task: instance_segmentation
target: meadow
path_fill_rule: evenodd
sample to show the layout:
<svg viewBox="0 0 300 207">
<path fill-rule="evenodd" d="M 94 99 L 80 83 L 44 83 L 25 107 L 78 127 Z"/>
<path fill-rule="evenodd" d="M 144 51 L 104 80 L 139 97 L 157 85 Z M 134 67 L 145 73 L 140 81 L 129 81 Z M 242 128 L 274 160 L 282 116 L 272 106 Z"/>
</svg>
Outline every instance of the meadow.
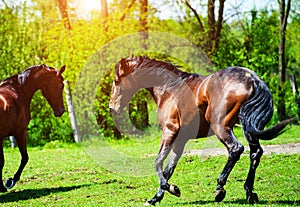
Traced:
<svg viewBox="0 0 300 207">
<path fill-rule="evenodd" d="M 155 173 L 153 162 L 158 149 L 159 137 L 147 142 L 143 142 L 132 139 L 110 142 L 114 149 L 124 149 L 123 154 L 148 154 L 151 161 L 150 172 L 144 175 L 132 173 L 113 172 L 99 164 L 96 157 L 91 156 L 84 145 L 62 143 L 57 141 L 51 142 L 42 147 L 32 147 L 28 149 L 30 158 L 20 180 L 14 188 L 5 193 L 0 195 L 0 206 L 7 206 L 136 206 L 142 206 L 145 201 L 155 195 L 158 185 Z M 164 199 L 158 206 L 215 206 L 214 193 L 217 178 L 228 157 L 224 156 L 209 157 L 205 156 L 194 156 L 184 155 L 181 159 L 170 182 L 176 184 L 181 189 L 182 195 L 179 199 L 167 193 Z M 300 206 L 300 154 L 280 155 L 275 155 L 264 156 L 258 169 L 255 184 L 255 190 L 258 194 L 260 202 L 253 206 Z M 226 186 L 227 196 L 218 206 L 249 206 L 246 201 L 243 186 L 248 170 L 249 162 L 248 153 L 244 153 L 230 175 Z M 20 158 L 18 149 L 5 147 L 5 154 L 6 161 L 3 174 L 5 180 L 13 175 L 17 169 Z M 277 138 L 277 143 L 299 142 L 299 126 L 292 128 L 286 133 Z M 209 141 L 204 139 L 197 141 L 192 141 L 192 145 L 198 148 L 208 147 Z M 147 147 L 142 147 L 143 143 L 147 143 Z"/>
</svg>

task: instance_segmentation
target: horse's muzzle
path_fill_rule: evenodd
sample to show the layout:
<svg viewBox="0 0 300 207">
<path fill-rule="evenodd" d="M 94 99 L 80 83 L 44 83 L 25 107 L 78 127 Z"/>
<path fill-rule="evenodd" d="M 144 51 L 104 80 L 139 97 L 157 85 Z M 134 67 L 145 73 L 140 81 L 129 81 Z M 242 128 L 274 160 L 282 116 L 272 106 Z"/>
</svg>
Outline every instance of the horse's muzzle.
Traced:
<svg viewBox="0 0 300 207">
<path fill-rule="evenodd" d="M 121 111 L 121 106 L 115 102 L 110 101 L 109 106 L 109 110 L 110 108 L 111 115 L 119 115 Z"/>
<path fill-rule="evenodd" d="M 113 115 L 118 115 L 120 113 L 113 108 L 110 108 L 110 113 Z"/>
<path fill-rule="evenodd" d="M 60 117 L 64 114 L 65 110 L 65 109 L 66 108 L 63 107 L 59 108 L 60 109 L 54 111 L 55 118 L 56 117 Z"/>
</svg>

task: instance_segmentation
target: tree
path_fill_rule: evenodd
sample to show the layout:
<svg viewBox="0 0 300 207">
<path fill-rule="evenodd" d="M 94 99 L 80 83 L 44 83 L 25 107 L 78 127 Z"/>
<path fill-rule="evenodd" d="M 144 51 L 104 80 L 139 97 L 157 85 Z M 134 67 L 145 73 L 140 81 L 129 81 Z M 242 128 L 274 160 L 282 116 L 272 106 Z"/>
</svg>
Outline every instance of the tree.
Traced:
<svg viewBox="0 0 300 207">
<path fill-rule="evenodd" d="M 57 18 L 58 13 L 59 15 L 59 10 L 54 2 L 54 1 L 36 0 L 31 0 L 33 4 L 32 6 L 33 10 L 38 11 L 39 11 L 43 20 L 49 21 L 55 21 Z"/>
<path fill-rule="evenodd" d="M 197 11 L 192 6 L 188 0 L 182 0 L 182 1 L 194 15 L 198 23 L 199 29 L 202 34 L 202 36 L 201 41 L 206 52 L 209 58 L 211 58 L 214 54 L 217 49 L 218 50 L 221 33 L 223 22 L 223 18 L 224 6 L 225 0 L 219 0 L 219 6 L 217 19 L 216 20 L 215 12 L 216 8 L 216 4 L 215 0 L 208 0 L 207 3 L 207 28 L 206 28 L 204 23 Z"/>
<path fill-rule="evenodd" d="M 101 17 L 106 18 L 108 17 L 108 11 L 107 0 L 101 0 Z"/>
<path fill-rule="evenodd" d="M 286 79 L 286 70 L 285 51 L 286 34 L 287 22 L 291 6 L 291 0 L 287 0 L 287 5 L 285 0 L 278 0 L 280 12 L 280 42 L 278 48 L 279 60 L 279 64 L 278 68 L 279 70 L 280 84 L 278 89 L 280 94 L 280 97 L 278 105 L 278 109 L 279 119 L 282 120 L 286 118 L 286 112 L 284 100 L 285 92 L 282 88 L 282 85 L 285 83 Z"/>
<path fill-rule="evenodd" d="M 60 10 L 63 22 L 65 27 L 68 31 L 72 29 L 68 13 L 67 0 L 57 0 L 58 5 Z"/>
<path fill-rule="evenodd" d="M 293 92 L 298 109 L 298 117 L 300 121 L 300 92 L 299 94 L 300 87 L 299 89 L 300 83 L 300 35 L 298 31 L 300 30 L 300 18 L 299 13 L 298 13 L 292 9 L 291 12 L 290 17 L 292 18 L 289 24 L 289 29 L 286 34 L 287 42 L 286 48 L 287 48 L 286 56 L 287 58 L 286 63 L 287 61 L 287 73 L 289 74 L 289 78 L 291 83 Z M 293 5 L 293 8 L 299 8 L 300 2 L 298 2 L 298 5 Z"/>
<path fill-rule="evenodd" d="M 147 23 L 148 9 L 148 0 L 140 0 L 141 5 L 140 6 L 140 24 L 141 28 L 140 31 L 141 33 L 141 37 L 143 41 L 142 46 L 145 50 L 147 49 L 147 45 L 143 42 L 148 40 L 148 27 Z M 136 101 L 137 112 L 141 113 L 140 114 L 140 120 L 136 120 L 136 126 L 141 129 L 145 128 L 149 126 L 149 120 L 148 111 L 147 100 L 143 99 L 145 98 L 141 98 Z M 138 94 L 142 97 L 147 97 L 146 94 L 149 93 L 145 90 L 143 90 Z"/>
</svg>

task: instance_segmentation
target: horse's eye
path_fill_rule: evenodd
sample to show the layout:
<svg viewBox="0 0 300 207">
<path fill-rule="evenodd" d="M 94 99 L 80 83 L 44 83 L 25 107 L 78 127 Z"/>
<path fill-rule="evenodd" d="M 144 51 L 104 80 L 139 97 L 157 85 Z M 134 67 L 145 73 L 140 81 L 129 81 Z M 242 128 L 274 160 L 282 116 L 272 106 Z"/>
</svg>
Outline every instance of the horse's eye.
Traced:
<svg viewBox="0 0 300 207">
<path fill-rule="evenodd" d="M 120 78 L 119 77 L 115 77 L 114 81 L 115 85 L 118 85 L 120 82 Z"/>
</svg>

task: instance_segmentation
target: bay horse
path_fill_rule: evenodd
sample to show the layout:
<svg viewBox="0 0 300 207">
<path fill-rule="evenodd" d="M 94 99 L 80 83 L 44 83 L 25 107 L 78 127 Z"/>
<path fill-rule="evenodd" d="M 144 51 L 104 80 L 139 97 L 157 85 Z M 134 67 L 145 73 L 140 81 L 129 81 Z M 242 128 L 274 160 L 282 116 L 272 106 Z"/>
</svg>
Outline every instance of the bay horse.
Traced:
<svg viewBox="0 0 300 207">
<path fill-rule="evenodd" d="M 215 202 L 221 202 L 225 197 L 226 193 L 224 186 L 231 171 L 245 149 L 235 136 L 233 130 L 234 125 L 240 120 L 245 137 L 249 143 L 250 151 L 250 168 L 244 186 L 248 203 L 258 202 L 258 196 L 253 191 L 255 173 L 263 153 L 259 140 L 271 140 L 281 133 L 287 124 L 295 119 L 285 120 L 266 130 L 263 129 L 273 116 L 273 105 L 272 96 L 266 84 L 250 69 L 236 66 L 224 69 L 207 76 L 203 76 L 199 74 L 191 74 L 180 70 L 172 64 L 141 56 L 121 59 L 115 67 L 111 98 L 109 106 L 112 114 L 119 114 L 128 103 L 135 92 L 142 88 L 149 90 L 158 106 L 157 115 L 159 124 L 162 130 L 162 135 L 159 152 L 155 162 L 155 167 L 160 186 L 158 191 L 153 198 L 147 201 L 146 205 L 154 205 L 163 199 L 165 191 L 179 197 L 181 192 L 177 186 L 168 183 L 182 154 L 186 142 L 191 138 L 200 138 L 215 135 L 226 146 L 228 153 L 228 160 L 217 180 L 217 185 L 215 193 Z M 169 159 L 163 171 L 163 162 L 169 154 Z"/>
<path fill-rule="evenodd" d="M 22 172 L 28 161 L 28 156 L 26 144 L 27 142 L 27 127 L 31 118 L 30 113 L 30 103 L 35 92 L 40 89 L 42 93 L 52 108 L 56 117 L 61 117 L 65 110 L 62 95 L 64 86 L 62 74 L 65 70 L 65 65 L 59 71 L 55 69 L 42 64 L 43 65 L 33 66 L 16 75 L 11 76 L 0 83 L 0 139 L 1 143 L 0 152 L 0 192 L 4 192 L 13 187 L 20 178 Z M 3 150 L 4 138 L 8 136 L 14 136 L 16 140 L 21 156 L 21 162 L 19 167 L 13 178 L 9 178 L 4 187 L 2 180 L 2 172 L 4 165 L 4 155 Z"/>
</svg>

